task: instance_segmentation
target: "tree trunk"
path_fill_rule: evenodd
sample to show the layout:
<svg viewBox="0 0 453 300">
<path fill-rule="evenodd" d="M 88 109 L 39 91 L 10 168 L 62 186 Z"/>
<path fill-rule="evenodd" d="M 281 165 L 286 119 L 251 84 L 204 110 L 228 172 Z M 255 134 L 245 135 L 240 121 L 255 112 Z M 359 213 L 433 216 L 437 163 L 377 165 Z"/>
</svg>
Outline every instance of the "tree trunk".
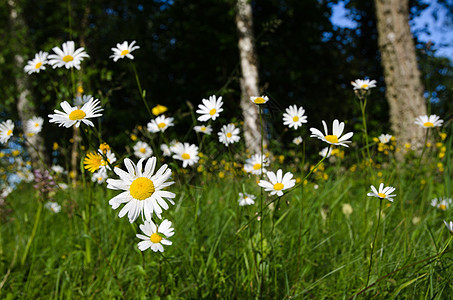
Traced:
<svg viewBox="0 0 453 300">
<path fill-rule="evenodd" d="M 408 0 L 375 0 L 377 18 L 378 40 L 386 86 L 386 95 L 390 108 L 390 119 L 393 132 L 397 140 L 398 146 L 404 146 L 407 142 L 418 148 L 422 145 L 425 134 L 423 129 L 414 124 L 415 118 L 421 115 L 426 115 L 427 113 L 425 100 L 423 96 L 423 87 L 418 69 L 413 38 L 410 30 L 409 21 L 409 9 Z"/>
<path fill-rule="evenodd" d="M 261 152 L 261 137 L 260 130 L 259 113 L 257 105 L 250 101 L 250 97 L 255 96 L 259 96 L 258 83 L 259 79 L 258 77 L 257 58 L 254 47 L 253 26 L 252 8 L 248 0 L 238 0 L 236 12 L 236 23 L 238 35 L 238 45 L 240 56 L 242 75 L 240 82 L 241 90 L 241 99 L 240 104 L 244 120 L 244 136 L 247 149 L 253 154 Z M 264 136 L 265 145 L 266 140 Z"/>
<path fill-rule="evenodd" d="M 24 45 L 26 45 L 27 27 L 15 0 L 8 0 L 8 4 L 10 8 L 10 28 L 13 36 L 15 36 L 15 42 L 13 46 L 16 50 L 16 54 L 14 57 L 14 62 L 17 72 L 15 80 L 18 92 L 17 107 L 18 115 L 24 127 L 27 120 L 37 115 L 35 105 L 30 90 L 29 75 L 24 72 L 23 67 L 27 64 L 24 58 L 20 53 Z M 40 133 L 30 136 L 23 136 L 27 138 L 26 148 L 30 156 L 33 169 L 39 169 L 44 167 L 42 162 L 48 163 L 47 157 L 45 154 L 45 148 L 43 139 Z"/>
</svg>

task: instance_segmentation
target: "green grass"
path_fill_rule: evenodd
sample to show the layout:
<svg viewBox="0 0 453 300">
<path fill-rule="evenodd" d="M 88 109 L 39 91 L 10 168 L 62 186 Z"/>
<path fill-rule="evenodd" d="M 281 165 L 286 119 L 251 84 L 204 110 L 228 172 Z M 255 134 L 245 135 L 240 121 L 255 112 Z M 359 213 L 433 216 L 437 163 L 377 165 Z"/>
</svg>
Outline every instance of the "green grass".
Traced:
<svg viewBox="0 0 453 300">
<path fill-rule="evenodd" d="M 2 283 L 0 298 L 13 299 L 109 299 L 113 298 L 146 299 L 257 298 L 261 295 L 265 299 L 348 299 L 365 288 L 369 266 L 370 245 L 376 229 L 379 199 L 366 196 L 370 185 L 378 185 L 380 181 L 374 168 L 368 180 L 364 170 L 346 171 L 341 163 L 325 168 L 330 179 L 311 181 L 277 200 L 265 209 L 261 221 L 254 214 L 259 211 L 258 201 L 254 206 L 242 207 L 237 206 L 238 192 L 244 191 L 260 195 L 254 177 L 233 178 L 228 172 L 226 178 L 198 173 L 189 180 L 190 174 L 175 174 L 176 184 L 169 189 L 177 194 L 176 204 L 163 213 L 163 217 L 172 221 L 175 229 L 172 246 L 165 246 L 164 254 L 138 251 L 136 234 L 141 220 L 131 225 L 126 218 L 117 218 L 119 210 L 113 211 L 107 201 L 119 192 L 89 183 L 85 186 L 58 192 L 54 199 L 64 206 L 60 214 L 43 211 L 36 235 L 24 264 L 20 263 L 32 229 L 38 205 L 36 194 L 31 185 L 22 184 L 6 199 L 13 212 L 1 222 L 1 256 L 0 271 Z M 449 242 L 450 234 L 441 220 L 451 220 L 451 210 L 443 211 L 430 206 L 431 199 L 443 194 L 449 180 L 443 175 L 423 167 L 413 180 L 409 166 L 402 168 L 389 165 L 386 169 L 380 169 L 384 183 L 395 187 L 397 196 L 393 204 L 385 200 L 374 252 L 370 283 L 371 287 L 357 297 L 384 299 L 448 299 L 453 292 L 452 257 L 450 245 L 442 256 L 437 256 Z M 342 205 L 348 202 L 354 209 L 349 217 L 342 213 Z M 263 253 L 261 251 L 259 222 L 263 223 Z M 87 240 L 91 251 L 91 261 L 87 263 L 86 246 Z M 284 171 L 296 171 L 290 167 L 283 167 Z M 422 186 L 420 180 L 427 180 Z"/>
</svg>

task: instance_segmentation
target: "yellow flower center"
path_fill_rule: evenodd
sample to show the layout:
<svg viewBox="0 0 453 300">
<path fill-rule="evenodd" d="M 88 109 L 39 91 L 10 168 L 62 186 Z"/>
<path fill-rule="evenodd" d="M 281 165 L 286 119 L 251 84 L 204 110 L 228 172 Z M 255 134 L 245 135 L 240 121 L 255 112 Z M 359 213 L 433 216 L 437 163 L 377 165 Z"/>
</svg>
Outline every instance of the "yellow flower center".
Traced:
<svg viewBox="0 0 453 300">
<path fill-rule="evenodd" d="M 130 193 L 133 198 L 139 200 L 144 200 L 150 197 L 155 191 L 154 183 L 149 179 L 145 177 L 139 177 L 132 182 L 130 186 Z"/>
<path fill-rule="evenodd" d="M 285 187 L 284 186 L 282 183 L 276 183 L 276 185 L 275 183 L 273 187 L 274 189 L 275 190 L 279 191 L 281 190 Z"/>
<path fill-rule="evenodd" d="M 72 120 L 80 120 L 84 118 L 85 118 L 86 114 L 83 110 L 78 109 L 73 111 L 69 114 L 69 119 Z"/>
<path fill-rule="evenodd" d="M 35 66 L 35 69 L 39 69 L 42 65 L 42 62 L 38 62 Z"/>
<path fill-rule="evenodd" d="M 299 117 L 298 116 L 294 116 L 293 118 L 293 122 L 298 122 L 299 121 Z"/>
<path fill-rule="evenodd" d="M 199 129 L 202 131 L 206 131 L 206 127 L 204 126 L 203 126 Z"/>
<path fill-rule="evenodd" d="M 364 84 L 363 83 L 362 88 L 367 88 L 368 86 L 368 84 Z"/>
<path fill-rule="evenodd" d="M 122 51 L 120 55 L 123 56 L 129 54 L 129 50 L 126 49 Z"/>
<path fill-rule="evenodd" d="M 423 126 L 429 128 L 430 127 L 434 127 L 434 124 L 431 122 L 426 122 L 422 125 L 425 125 Z"/>
<path fill-rule="evenodd" d="M 63 57 L 62 60 L 67 63 L 74 60 L 74 59 L 71 55 L 67 55 Z"/>
<path fill-rule="evenodd" d="M 7 136 L 8 136 L 12 135 L 13 131 L 12 130 L 8 130 L 7 132 Z"/>
<path fill-rule="evenodd" d="M 253 168 L 255 170 L 257 170 L 261 169 L 261 164 L 258 163 L 254 165 Z"/>
<path fill-rule="evenodd" d="M 190 155 L 187 153 L 183 153 L 182 156 L 183 160 L 184 158 L 185 160 L 190 159 Z"/>
<path fill-rule="evenodd" d="M 441 210 L 446 210 L 446 208 L 447 208 L 445 204 L 440 204 L 439 207 Z"/>
<path fill-rule="evenodd" d="M 262 97 L 258 97 L 254 99 L 254 103 L 258 104 L 262 104 L 266 102 L 266 100 Z"/>
<path fill-rule="evenodd" d="M 229 138 L 233 137 L 232 136 L 232 133 L 229 132 L 225 135 Z"/>
<path fill-rule="evenodd" d="M 153 233 L 150 238 L 151 242 L 154 243 L 159 243 L 162 239 L 162 237 L 156 233 Z"/>
<path fill-rule="evenodd" d="M 39 123 L 35 123 L 34 126 L 35 127 L 39 127 Z"/>
<path fill-rule="evenodd" d="M 143 147 L 139 149 L 139 152 L 144 153 L 146 152 L 146 149 Z"/>
<path fill-rule="evenodd" d="M 158 124 L 158 128 L 161 129 L 162 129 L 166 127 L 166 123 L 162 122 Z"/>
<path fill-rule="evenodd" d="M 378 196 L 381 198 L 386 198 L 387 197 L 386 194 L 380 193 L 378 193 Z"/>
<path fill-rule="evenodd" d="M 212 116 L 216 113 L 216 109 L 214 108 L 210 110 L 209 114 Z"/>
<path fill-rule="evenodd" d="M 335 144 L 339 142 L 338 139 L 339 138 L 335 135 L 328 135 L 324 137 L 326 138 L 325 139 L 329 142 Z"/>
</svg>

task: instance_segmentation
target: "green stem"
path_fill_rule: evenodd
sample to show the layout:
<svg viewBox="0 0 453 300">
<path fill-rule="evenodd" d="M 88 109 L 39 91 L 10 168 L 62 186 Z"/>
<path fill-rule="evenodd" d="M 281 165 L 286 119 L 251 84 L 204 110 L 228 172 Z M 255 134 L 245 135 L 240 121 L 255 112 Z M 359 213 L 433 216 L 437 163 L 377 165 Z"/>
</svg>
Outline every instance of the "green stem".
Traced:
<svg viewBox="0 0 453 300">
<path fill-rule="evenodd" d="M 367 98 L 365 97 L 363 103 L 361 99 L 360 100 L 362 116 L 362 121 L 365 138 L 365 145 L 368 158 L 369 168 L 370 171 L 371 169 L 371 157 L 369 148 L 368 137 L 366 119 L 366 112 Z"/>
<path fill-rule="evenodd" d="M 152 119 L 153 115 L 146 101 L 145 96 L 140 83 L 139 77 L 137 71 L 133 62 L 131 60 L 131 63 L 134 73 L 137 84 L 139 91 L 141 97 L 149 114 Z"/>
<path fill-rule="evenodd" d="M 373 242 L 371 245 L 370 263 L 368 271 L 366 286 L 368 286 L 370 276 L 373 260 L 373 254 L 375 246 L 375 242 L 376 240 L 379 227 L 380 223 L 382 206 L 382 202 L 383 198 L 380 198 L 379 212 L 378 217 L 378 221 L 374 237 Z"/>
<path fill-rule="evenodd" d="M 26 245 L 26 247 L 23 255 L 21 261 L 21 265 L 22 267 L 25 263 L 30 247 L 33 241 L 37 231 L 39 224 L 40 219 L 41 217 L 41 213 L 43 208 L 43 204 L 42 202 L 38 202 L 38 209 L 35 216 L 35 219 L 31 235 L 30 236 Z"/>
<path fill-rule="evenodd" d="M 264 223 L 263 214 L 263 206 L 264 190 L 261 186 L 260 205 L 260 220 L 259 224 L 260 234 L 260 246 L 261 260 L 259 261 L 260 277 L 260 298 L 261 300 L 263 295 L 264 281 L 264 267 L 263 260 L 264 256 L 263 249 L 263 221 Z M 260 135 L 261 133 L 260 140 L 261 138 L 260 144 L 260 148 L 261 152 L 260 154 L 261 166 L 260 175 L 260 181 L 263 177 L 263 166 L 264 160 L 263 162 L 264 148 L 263 128 L 262 111 L 261 106 L 259 106 L 260 129 Z"/>
</svg>

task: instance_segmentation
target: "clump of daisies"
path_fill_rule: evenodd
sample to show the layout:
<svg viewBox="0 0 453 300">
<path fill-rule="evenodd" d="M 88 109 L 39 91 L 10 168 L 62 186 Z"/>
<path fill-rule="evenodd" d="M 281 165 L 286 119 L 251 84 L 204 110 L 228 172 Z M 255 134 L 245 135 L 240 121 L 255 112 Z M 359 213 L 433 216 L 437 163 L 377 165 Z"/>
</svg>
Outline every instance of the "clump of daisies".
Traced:
<svg viewBox="0 0 453 300">
<path fill-rule="evenodd" d="M 431 206 L 432 206 L 439 209 L 443 211 L 445 211 L 451 207 L 452 205 L 452 199 L 450 198 L 435 198 L 431 200 Z"/>
<path fill-rule="evenodd" d="M 156 217 L 160 219 L 163 211 L 169 208 L 168 202 L 174 205 L 173 199 L 177 196 L 172 192 L 164 190 L 175 182 L 170 181 L 172 171 L 165 163 L 156 171 L 157 160 L 155 156 L 147 159 L 141 158 L 136 164 L 128 158 L 124 159 L 124 163 L 126 171 L 117 167 L 113 168 L 115 173 L 120 179 L 107 179 L 107 188 L 122 191 L 122 192 L 108 201 L 114 210 L 124 204 L 119 213 L 120 218 L 127 215 L 130 223 L 135 222 L 140 216 L 145 223 L 139 227 L 145 235 L 137 234 L 138 238 L 143 240 L 137 245 L 141 251 L 151 248 L 155 252 L 164 252 L 163 245 L 171 245 L 171 241 L 167 239 L 174 234 L 170 221 L 164 220 L 158 225 L 153 219 Z"/>
</svg>

